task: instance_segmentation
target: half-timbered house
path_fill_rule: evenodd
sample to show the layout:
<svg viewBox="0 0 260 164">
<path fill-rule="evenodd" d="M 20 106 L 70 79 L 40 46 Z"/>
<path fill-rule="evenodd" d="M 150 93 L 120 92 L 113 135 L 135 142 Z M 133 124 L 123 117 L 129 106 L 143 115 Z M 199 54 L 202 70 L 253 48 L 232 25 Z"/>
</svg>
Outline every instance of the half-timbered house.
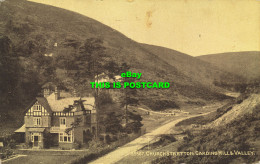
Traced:
<svg viewBox="0 0 260 164">
<path fill-rule="evenodd" d="M 67 92 L 58 90 L 56 86 L 54 92 L 52 88 L 46 87 L 43 90 L 43 97 L 36 97 L 35 99 L 29 106 L 25 111 L 24 121 L 24 125 L 19 129 L 15 132 L 25 132 L 25 143 L 33 147 L 42 148 L 56 146 L 67 149 L 74 148 L 78 145 L 87 142 L 90 138 L 95 137 L 97 127 L 96 116 L 95 101 L 94 97 L 79 97 L 72 95 Z"/>
</svg>

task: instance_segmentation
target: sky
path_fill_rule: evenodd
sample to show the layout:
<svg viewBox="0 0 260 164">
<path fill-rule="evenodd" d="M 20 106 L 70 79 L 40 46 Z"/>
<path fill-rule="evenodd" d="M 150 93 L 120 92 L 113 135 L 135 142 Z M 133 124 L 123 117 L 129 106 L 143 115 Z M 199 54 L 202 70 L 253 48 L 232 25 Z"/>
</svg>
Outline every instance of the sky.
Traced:
<svg viewBox="0 0 260 164">
<path fill-rule="evenodd" d="M 70 10 L 92 18 L 115 29 L 130 38 L 138 42 L 161 46 L 176 50 L 194 56 L 227 52 L 250 51 L 260 51 L 260 0 L 29 0 L 31 1 L 50 5 Z"/>
</svg>

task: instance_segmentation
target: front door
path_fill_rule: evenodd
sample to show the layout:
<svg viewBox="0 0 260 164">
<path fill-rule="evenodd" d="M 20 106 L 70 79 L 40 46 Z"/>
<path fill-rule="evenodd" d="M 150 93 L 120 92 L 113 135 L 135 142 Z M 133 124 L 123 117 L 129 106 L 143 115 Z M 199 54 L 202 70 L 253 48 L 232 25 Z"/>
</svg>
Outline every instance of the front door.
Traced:
<svg viewBox="0 0 260 164">
<path fill-rule="evenodd" d="M 34 136 L 34 147 L 38 147 L 39 137 L 38 136 Z"/>
</svg>

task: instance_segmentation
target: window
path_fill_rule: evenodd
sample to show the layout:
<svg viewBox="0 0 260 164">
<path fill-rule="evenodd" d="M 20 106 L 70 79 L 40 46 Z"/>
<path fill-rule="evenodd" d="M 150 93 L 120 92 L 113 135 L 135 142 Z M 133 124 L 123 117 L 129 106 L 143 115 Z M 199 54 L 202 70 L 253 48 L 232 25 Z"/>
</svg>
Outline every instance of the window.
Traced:
<svg viewBox="0 0 260 164">
<path fill-rule="evenodd" d="M 41 125 L 41 117 L 35 117 L 34 120 L 34 125 Z"/>
<path fill-rule="evenodd" d="M 73 135 L 71 131 L 67 134 L 68 133 L 59 133 L 59 142 L 73 143 L 71 142 L 73 142 Z"/>
<path fill-rule="evenodd" d="M 69 137 L 64 135 L 64 142 L 68 142 L 68 139 L 67 138 Z"/>
<path fill-rule="evenodd" d="M 41 111 L 42 110 L 42 106 L 40 105 L 34 105 L 34 111 Z"/>
<path fill-rule="evenodd" d="M 59 137 L 60 135 L 59 140 L 61 142 L 65 141 L 62 139 L 64 138 L 63 133 L 59 133 Z"/>
<path fill-rule="evenodd" d="M 60 125 L 65 126 L 66 124 L 66 118 L 60 118 Z"/>
</svg>

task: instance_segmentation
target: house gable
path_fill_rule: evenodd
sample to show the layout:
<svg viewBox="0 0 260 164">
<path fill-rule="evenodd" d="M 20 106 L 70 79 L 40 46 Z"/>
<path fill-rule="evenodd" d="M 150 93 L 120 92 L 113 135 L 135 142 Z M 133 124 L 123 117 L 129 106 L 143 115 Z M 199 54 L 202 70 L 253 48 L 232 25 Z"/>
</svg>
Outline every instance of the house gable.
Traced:
<svg viewBox="0 0 260 164">
<path fill-rule="evenodd" d="M 37 97 L 36 100 L 34 100 L 30 106 L 26 109 L 26 111 L 25 115 L 28 116 L 50 116 L 52 112 L 52 111 L 46 99 L 41 97 Z"/>
<path fill-rule="evenodd" d="M 36 101 L 27 111 L 25 115 L 28 116 L 49 116 L 50 114 L 45 108 L 43 105 L 38 102 L 40 101 Z"/>
</svg>

